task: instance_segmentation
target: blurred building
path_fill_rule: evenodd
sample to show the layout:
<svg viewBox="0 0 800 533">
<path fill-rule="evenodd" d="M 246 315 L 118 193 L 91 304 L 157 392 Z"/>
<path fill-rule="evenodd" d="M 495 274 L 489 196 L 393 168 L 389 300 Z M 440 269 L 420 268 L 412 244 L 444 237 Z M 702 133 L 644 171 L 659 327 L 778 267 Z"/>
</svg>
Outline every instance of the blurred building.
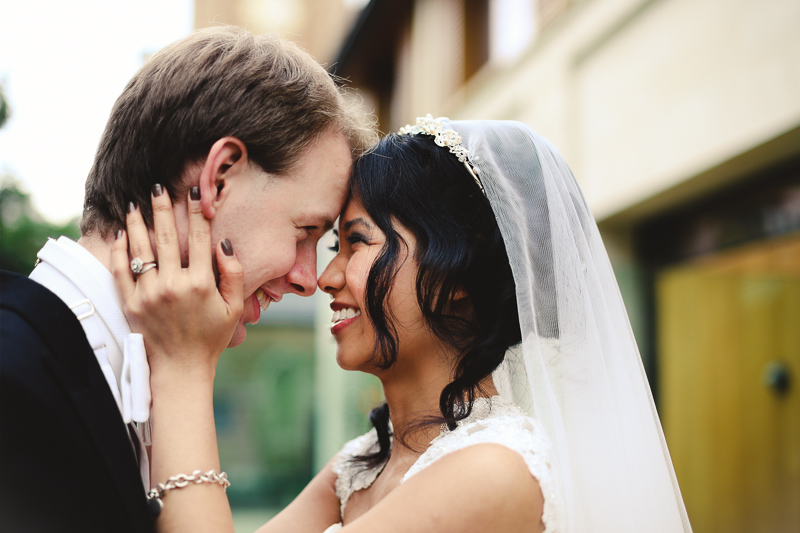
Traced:
<svg viewBox="0 0 800 533">
<path fill-rule="evenodd" d="M 458 119 L 475 118 L 514 119 L 528 123 L 557 146 L 576 173 L 604 234 L 650 378 L 691 519 L 697 532 L 781 532 L 800 529 L 800 209 L 800 2 L 789 0 L 371 0 L 342 45 L 334 72 L 351 80 L 377 112 L 383 131 L 392 131 L 426 113 Z"/>
<path fill-rule="evenodd" d="M 800 31 L 800 3 L 793 0 L 373 0 L 203 0 L 195 0 L 195 25 L 236 24 L 257 32 L 276 32 L 297 42 L 361 93 L 388 132 L 426 113 L 454 118 L 516 119 L 527 122 L 559 148 L 580 181 L 608 247 L 651 382 L 690 517 L 697 532 L 791 531 L 800 529 L 800 295 Z M 229 491 L 233 503 L 280 506 L 349 438 L 364 430 L 368 410 L 380 400 L 375 382 L 336 367 L 326 295 L 316 295 L 316 304 L 299 298 L 275 305 L 248 335 L 248 344 L 222 356 L 217 385 L 217 411 L 222 459 L 242 491 Z M 320 267 L 330 258 L 321 250 Z"/>
<path fill-rule="evenodd" d="M 194 21 L 195 29 L 221 24 L 229 24 L 243 27 L 256 34 L 267 33 L 276 33 L 299 44 L 322 64 L 330 64 L 336 57 L 338 46 L 352 24 L 354 18 L 367 0 L 195 0 Z"/>
</svg>

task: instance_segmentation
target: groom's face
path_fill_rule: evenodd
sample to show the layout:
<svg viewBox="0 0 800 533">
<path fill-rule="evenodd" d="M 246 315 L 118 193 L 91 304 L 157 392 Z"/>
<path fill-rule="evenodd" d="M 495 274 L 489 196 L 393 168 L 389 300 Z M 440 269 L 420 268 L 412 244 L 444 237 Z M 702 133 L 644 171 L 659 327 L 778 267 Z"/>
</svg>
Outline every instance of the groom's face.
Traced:
<svg viewBox="0 0 800 533">
<path fill-rule="evenodd" d="M 245 324 L 257 322 L 263 309 L 287 293 L 295 293 L 304 296 L 312 296 L 316 287 L 316 249 L 318 240 L 334 223 L 346 199 L 351 161 L 351 153 L 344 136 L 337 132 L 328 132 L 321 135 L 286 174 L 279 177 L 267 177 L 262 171 L 254 169 L 236 188 L 212 221 L 212 236 L 215 243 L 227 237 L 232 241 L 234 252 L 244 268 L 244 311 L 229 346 L 237 346 L 246 337 Z"/>
</svg>

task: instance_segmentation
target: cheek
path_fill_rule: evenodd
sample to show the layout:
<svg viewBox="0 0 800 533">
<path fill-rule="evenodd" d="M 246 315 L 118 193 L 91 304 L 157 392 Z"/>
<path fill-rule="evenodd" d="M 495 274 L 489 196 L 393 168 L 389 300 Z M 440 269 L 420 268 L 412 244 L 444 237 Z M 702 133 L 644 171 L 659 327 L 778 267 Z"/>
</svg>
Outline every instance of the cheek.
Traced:
<svg viewBox="0 0 800 533">
<path fill-rule="evenodd" d="M 415 330 L 421 323 L 422 314 L 419 308 L 416 296 L 416 292 L 413 284 L 407 284 L 398 282 L 393 285 L 393 289 L 390 296 L 390 305 L 397 319 L 397 326 L 409 330 Z"/>
<path fill-rule="evenodd" d="M 416 278 L 417 274 L 416 268 L 408 262 L 399 271 L 392 286 L 393 288 L 390 297 L 390 304 L 398 320 L 398 325 L 410 330 L 415 330 L 424 325 L 422 315 L 417 298 Z"/>
<path fill-rule="evenodd" d="M 296 245 L 294 239 L 281 241 L 275 240 L 271 241 L 267 239 L 260 241 L 266 245 L 254 247 L 251 242 L 248 254 L 241 254 L 235 251 L 240 259 L 246 274 L 251 271 L 261 279 L 257 280 L 259 285 L 269 280 L 279 278 L 287 274 L 295 263 L 296 255 Z"/>
<path fill-rule="evenodd" d="M 365 301 L 365 292 L 370 268 L 372 261 L 366 261 L 361 258 L 352 258 L 348 264 L 346 271 L 346 282 L 353 296 L 357 299 L 362 308 Z"/>
<path fill-rule="evenodd" d="M 295 263 L 297 258 L 297 250 L 296 243 L 293 239 L 269 251 L 274 267 L 273 277 L 281 277 L 285 275 L 291 270 Z"/>
</svg>

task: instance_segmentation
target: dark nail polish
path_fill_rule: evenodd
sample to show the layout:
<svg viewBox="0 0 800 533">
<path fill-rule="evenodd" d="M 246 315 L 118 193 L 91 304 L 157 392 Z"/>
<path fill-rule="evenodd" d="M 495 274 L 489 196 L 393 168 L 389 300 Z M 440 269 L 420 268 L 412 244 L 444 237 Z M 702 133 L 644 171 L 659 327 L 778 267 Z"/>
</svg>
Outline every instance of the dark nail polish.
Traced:
<svg viewBox="0 0 800 533">
<path fill-rule="evenodd" d="M 152 188 L 152 193 L 154 197 L 159 197 L 163 193 L 163 189 L 161 185 L 159 184 L 154 184 Z"/>
<path fill-rule="evenodd" d="M 128 213 L 131 213 L 136 210 L 136 205 L 133 203 L 135 202 L 128 202 Z"/>
<path fill-rule="evenodd" d="M 121 229 L 116 232 L 116 239 L 120 239 L 121 238 L 123 234 L 123 229 L 122 231 Z"/>
<path fill-rule="evenodd" d="M 199 201 L 201 198 L 199 187 L 195 186 L 190 189 L 190 196 L 191 200 L 195 201 Z"/>
<path fill-rule="evenodd" d="M 223 252 L 226 256 L 233 256 L 233 250 L 232 245 L 229 239 L 225 238 L 221 243 L 222 248 Z"/>
</svg>

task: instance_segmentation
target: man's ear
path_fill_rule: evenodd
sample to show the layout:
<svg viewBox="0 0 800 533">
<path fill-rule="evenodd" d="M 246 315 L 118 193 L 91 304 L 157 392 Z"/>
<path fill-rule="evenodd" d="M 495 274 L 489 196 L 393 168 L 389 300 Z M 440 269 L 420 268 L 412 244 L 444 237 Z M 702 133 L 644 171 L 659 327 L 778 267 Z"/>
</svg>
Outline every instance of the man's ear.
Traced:
<svg viewBox="0 0 800 533">
<path fill-rule="evenodd" d="M 240 140 L 234 137 L 223 137 L 213 144 L 209 152 L 200 174 L 199 185 L 201 196 L 201 206 L 204 216 L 208 219 L 212 219 L 220 206 L 224 203 L 230 192 L 230 179 L 238 173 L 244 170 L 248 164 L 248 156 L 245 144 Z"/>
</svg>

